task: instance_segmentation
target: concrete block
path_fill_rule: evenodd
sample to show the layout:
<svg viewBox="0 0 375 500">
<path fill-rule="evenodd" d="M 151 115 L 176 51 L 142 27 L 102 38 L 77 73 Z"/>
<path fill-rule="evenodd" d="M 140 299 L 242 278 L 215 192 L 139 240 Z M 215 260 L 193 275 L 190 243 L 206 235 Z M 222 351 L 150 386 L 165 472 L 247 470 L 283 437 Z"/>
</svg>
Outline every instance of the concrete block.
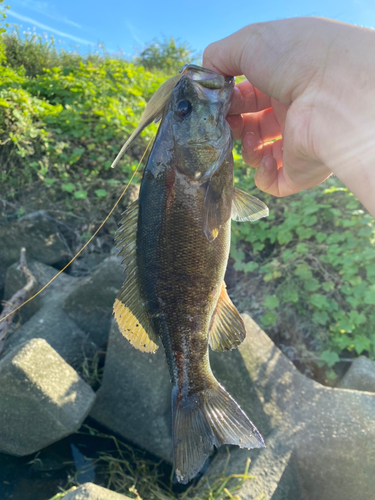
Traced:
<svg viewBox="0 0 375 500">
<path fill-rule="evenodd" d="M 0 360 L 0 452 L 21 456 L 33 453 L 55 442 L 77 430 L 93 405 L 95 398 L 95 394 L 92 390 L 64 360 L 42 339 L 33 339 L 28 342 L 18 346 Z"/>
</svg>

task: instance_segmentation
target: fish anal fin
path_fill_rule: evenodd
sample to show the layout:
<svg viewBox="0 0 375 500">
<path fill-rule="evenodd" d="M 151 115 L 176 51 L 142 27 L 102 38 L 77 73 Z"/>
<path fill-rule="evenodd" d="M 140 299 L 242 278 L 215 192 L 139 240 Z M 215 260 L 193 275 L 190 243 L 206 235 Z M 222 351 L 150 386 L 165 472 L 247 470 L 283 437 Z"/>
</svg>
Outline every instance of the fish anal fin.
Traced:
<svg viewBox="0 0 375 500">
<path fill-rule="evenodd" d="M 124 336 L 134 347 L 142 352 L 154 353 L 158 349 L 158 345 L 156 343 L 156 339 L 153 333 L 151 335 L 146 331 L 141 322 L 132 312 L 132 311 L 117 299 L 116 298 L 114 305 L 114 314 L 120 330 Z"/>
<path fill-rule="evenodd" d="M 223 283 L 217 305 L 212 318 L 209 334 L 209 344 L 214 351 L 223 351 L 235 348 L 242 343 L 246 336 L 246 330 L 242 319 L 236 308 L 228 295 L 224 281 Z"/>
<path fill-rule="evenodd" d="M 257 198 L 239 189 L 234 187 L 233 190 L 232 209 L 231 216 L 232 220 L 240 222 L 247 221 L 255 221 L 261 218 L 269 216 L 269 210 L 266 204 Z"/>
<path fill-rule="evenodd" d="M 123 215 L 118 233 L 116 238 L 117 246 L 120 250 L 119 255 L 124 257 L 122 262 L 124 265 L 126 274 L 124 283 L 115 301 L 113 310 L 119 329 L 124 336 L 133 346 L 143 352 L 154 352 L 158 349 L 157 340 L 157 336 L 152 327 L 142 296 L 137 265 L 136 250 L 136 241 L 138 221 L 139 204 L 137 200 L 129 206 Z"/>
</svg>

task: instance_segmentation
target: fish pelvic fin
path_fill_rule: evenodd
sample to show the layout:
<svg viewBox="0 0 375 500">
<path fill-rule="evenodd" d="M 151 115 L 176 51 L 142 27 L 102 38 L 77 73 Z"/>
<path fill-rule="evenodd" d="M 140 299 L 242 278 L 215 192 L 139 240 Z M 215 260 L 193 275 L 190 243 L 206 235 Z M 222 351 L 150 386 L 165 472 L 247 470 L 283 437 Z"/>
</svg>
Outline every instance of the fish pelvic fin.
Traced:
<svg viewBox="0 0 375 500">
<path fill-rule="evenodd" d="M 173 440 L 175 473 L 178 481 L 185 485 L 196 476 L 215 447 L 230 444 L 249 449 L 264 447 L 264 440 L 256 428 L 234 400 L 214 378 L 215 385 L 198 393 L 179 399 L 177 385 L 172 390 Z"/>
<path fill-rule="evenodd" d="M 246 330 L 242 319 L 236 308 L 228 295 L 225 283 L 223 282 L 217 305 L 212 317 L 209 333 L 209 344 L 212 350 L 217 351 L 224 351 L 234 349 L 243 342 L 246 336 Z"/>
<path fill-rule="evenodd" d="M 139 281 L 136 253 L 136 238 L 138 221 L 139 205 L 138 200 L 129 206 L 123 215 L 120 228 L 116 236 L 117 247 L 121 249 L 119 256 L 123 257 L 122 263 L 125 269 L 126 274 L 124 283 L 115 301 L 113 310 L 119 329 L 124 336 L 135 348 L 143 352 L 150 352 L 154 353 L 158 348 L 157 341 L 157 336 L 154 331 L 143 303 Z"/>
</svg>

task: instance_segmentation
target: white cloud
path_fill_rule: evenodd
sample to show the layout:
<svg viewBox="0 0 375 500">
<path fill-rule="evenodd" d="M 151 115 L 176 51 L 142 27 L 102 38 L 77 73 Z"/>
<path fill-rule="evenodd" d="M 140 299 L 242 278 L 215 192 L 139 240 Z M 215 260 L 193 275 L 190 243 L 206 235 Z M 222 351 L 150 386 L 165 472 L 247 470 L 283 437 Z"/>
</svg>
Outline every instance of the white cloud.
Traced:
<svg viewBox="0 0 375 500">
<path fill-rule="evenodd" d="M 128 29 L 129 30 L 131 35 L 136 42 L 142 46 L 144 45 L 144 43 L 140 37 L 138 36 L 142 34 L 141 33 L 135 26 L 128 21 L 126 21 L 125 24 Z"/>
<path fill-rule="evenodd" d="M 87 45 L 95 45 L 93 42 L 77 37 L 68 33 L 63 32 L 51 27 L 39 22 L 34 19 L 19 14 L 9 9 L 6 14 L 8 18 L 8 16 L 12 16 L 22 21 L 29 23 L 38 27 L 44 30 L 49 31 L 60 36 L 67 38 L 76 42 L 81 43 Z"/>
<path fill-rule="evenodd" d="M 48 2 L 44 1 L 36 0 L 18 0 L 16 3 L 21 6 L 34 11 L 42 14 L 45 16 L 57 21 L 70 25 L 79 29 L 82 29 L 82 26 L 75 22 L 68 19 L 65 15 L 61 15 L 55 8 L 55 6 L 51 6 Z"/>
</svg>

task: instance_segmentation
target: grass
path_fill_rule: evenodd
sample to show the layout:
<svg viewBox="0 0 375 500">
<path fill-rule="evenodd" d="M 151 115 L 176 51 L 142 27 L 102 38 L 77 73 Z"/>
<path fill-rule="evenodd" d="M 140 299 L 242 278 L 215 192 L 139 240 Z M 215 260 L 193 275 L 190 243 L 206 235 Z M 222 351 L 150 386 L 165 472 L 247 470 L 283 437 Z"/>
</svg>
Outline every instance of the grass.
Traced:
<svg viewBox="0 0 375 500">
<path fill-rule="evenodd" d="M 243 473 L 226 475 L 226 468 L 230 458 L 230 453 L 228 447 L 226 463 L 221 474 L 207 478 L 203 477 L 200 481 L 194 483 L 186 488 L 183 492 L 177 493 L 173 483 L 173 470 L 169 476 L 165 477 L 166 467 L 160 462 L 153 461 L 140 451 L 134 449 L 114 436 L 101 432 L 85 424 L 82 434 L 96 436 L 94 437 L 112 441 L 114 451 L 109 452 L 103 451 L 98 453 L 98 457 L 94 461 L 97 476 L 101 485 L 108 489 L 138 500 L 187 500 L 191 499 L 200 500 L 241 500 L 237 493 L 245 481 L 250 480 L 257 481 L 256 477 L 249 475 L 250 459 L 248 459 Z M 69 481 L 63 490 L 49 500 L 56 500 L 63 498 L 69 491 L 73 491 L 79 487 L 77 476 L 82 470 L 76 473 Z M 262 500 L 263 496 L 259 495 L 256 500 Z"/>
</svg>

